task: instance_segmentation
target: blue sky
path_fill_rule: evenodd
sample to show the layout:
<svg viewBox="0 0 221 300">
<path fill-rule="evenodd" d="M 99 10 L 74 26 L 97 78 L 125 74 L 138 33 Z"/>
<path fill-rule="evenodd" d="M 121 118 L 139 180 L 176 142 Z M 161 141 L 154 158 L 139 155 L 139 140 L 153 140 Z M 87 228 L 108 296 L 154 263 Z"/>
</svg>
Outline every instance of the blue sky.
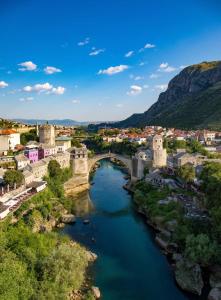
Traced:
<svg viewBox="0 0 221 300">
<path fill-rule="evenodd" d="M 207 60 L 221 60 L 221 3 L 217 0 L 187 0 L 183 1 L 169 0 L 62 0 L 0 0 L 0 21 L 1 35 L 0 58 L 0 117 L 15 118 L 70 118 L 81 121 L 114 120 L 124 119 L 133 113 L 143 112 L 153 103 L 157 100 L 159 93 L 166 89 L 168 82 L 185 66 Z"/>
</svg>

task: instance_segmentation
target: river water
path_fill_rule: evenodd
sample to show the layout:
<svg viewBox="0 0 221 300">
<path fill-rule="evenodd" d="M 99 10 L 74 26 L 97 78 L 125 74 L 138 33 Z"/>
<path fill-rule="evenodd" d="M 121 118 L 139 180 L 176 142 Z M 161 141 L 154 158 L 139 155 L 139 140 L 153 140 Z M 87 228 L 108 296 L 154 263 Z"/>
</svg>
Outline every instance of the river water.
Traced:
<svg viewBox="0 0 221 300">
<path fill-rule="evenodd" d="M 174 281 L 172 271 L 165 256 L 163 256 L 153 239 L 153 233 L 145 223 L 145 220 L 135 212 L 131 197 L 122 187 L 125 183 L 124 174 L 119 168 L 115 166 L 109 161 L 103 160 L 100 167 L 96 172 L 93 178 L 94 183 L 90 190 L 90 198 L 94 206 L 94 211 L 82 218 L 78 218 L 76 224 L 72 225 L 68 225 L 64 228 L 64 232 L 87 247 L 98 255 L 98 258 L 92 269 L 93 284 L 100 288 L 102 295 L 102 299 L 107 300 L 181 300 L 190 299 L 187 295 L 183 294 L 177 287 Z M 86 217 L 91 221 L 88 225 L 82 223 Z"/>
</svg>

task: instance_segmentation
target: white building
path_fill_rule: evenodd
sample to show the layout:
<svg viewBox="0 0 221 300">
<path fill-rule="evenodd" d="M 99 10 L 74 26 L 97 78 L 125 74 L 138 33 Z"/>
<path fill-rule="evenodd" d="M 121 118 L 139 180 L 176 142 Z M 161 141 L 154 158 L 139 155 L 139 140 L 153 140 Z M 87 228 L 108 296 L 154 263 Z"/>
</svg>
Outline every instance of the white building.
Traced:
<svg viewBox="0 0 221 300">
<path fill-rule="evenodd" d="M 19 170 L 24 169 L 29 163 L 30 165 L 30 161 L 24 154 L 20 154 L 16 156 L 15 155 L 15 160 L 17 169 Z"/>
<path fill-rule="evenodd" d="M 60 152 L 64 152 L 71 148 L 71 144 L 72 138 L 64 136 L 60 136 L 62 137 L 57 137 L 55 141 L 56 146 L 57 150 L 57 152 L 62 153 Z"/>
<path fill-rule="evenodd" d="M 20 133 L 16 132 L 15 130 L 9 129 L 3 129 L 1 130 L 0 131 L 0 151 L 3 151 L 14 150 L 16 146 L 20 144 Z"/>
</svg>

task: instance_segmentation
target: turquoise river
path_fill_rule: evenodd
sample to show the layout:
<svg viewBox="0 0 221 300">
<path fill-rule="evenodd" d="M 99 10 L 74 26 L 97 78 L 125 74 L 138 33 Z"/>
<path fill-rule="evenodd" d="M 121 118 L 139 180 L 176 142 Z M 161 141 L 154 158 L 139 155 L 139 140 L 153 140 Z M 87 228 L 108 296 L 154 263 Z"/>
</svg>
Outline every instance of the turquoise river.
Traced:
<svg viewBox="0 0 221 300">
<path fill-rule="evenodd" d="M 99 287 L 101 291 L 103 300 L 176 300 L 195 299 L 181 292 L 174 281 L 173 273 L 166 257 L 161 252 L 154 241 L 154 236 L 152 231 L 145 222 L 144 218 L 135 212 L 130 194 L 122 188 L 126 181 L 122 170 L 115 166 L 109 160 L 103 160 L 100 167 L 93 176 L 93 184 L 90 190 L 90 198 L 95 209 L 88 215 L 77 219 L 76 225 L 68 225 L 64 228 L 64 232 L 97 254 L 98 258 L 92 269 L 93 284 Z M 88 225 L 82 224 L 85 217 L 91 221 Z"/>
</svg>

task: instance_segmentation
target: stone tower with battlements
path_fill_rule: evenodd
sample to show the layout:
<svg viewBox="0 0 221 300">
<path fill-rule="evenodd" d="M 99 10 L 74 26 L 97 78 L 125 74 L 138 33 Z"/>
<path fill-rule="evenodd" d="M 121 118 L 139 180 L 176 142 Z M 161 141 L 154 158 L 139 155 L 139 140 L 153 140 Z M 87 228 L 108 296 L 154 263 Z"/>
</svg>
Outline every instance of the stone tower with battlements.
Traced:
<svg viewBox="0 0 221 300">
<path fill-rule="evenodd" d="M 80 148 L 74 147 L 71 151 L 72 166 L 73 170 L 73 175 L 88 175 L 89 171 L 88 170 L 88 158 L 87 149 L 85 145 L 81 145 L 83 146 Z"/>
<path fill-rule="evenodd" d="M 39 142 L 43 144 L 51 145 L 51 146 L 55 145 L 55 129 L 53 125 L 46 124 L 44 125 L 39 126 Z"/>
<path fill-rule="evenodd" d="M 152 156 L 152 160 L 153 158 L 152 164 L 153 168 L 158 168 L 163 167 L 167 165 L 167 153 L 166 149 L 163 148 L 163 137 L 160 135 L 157 135 L 153 136 L 151 144 Z"/>
</svg>

